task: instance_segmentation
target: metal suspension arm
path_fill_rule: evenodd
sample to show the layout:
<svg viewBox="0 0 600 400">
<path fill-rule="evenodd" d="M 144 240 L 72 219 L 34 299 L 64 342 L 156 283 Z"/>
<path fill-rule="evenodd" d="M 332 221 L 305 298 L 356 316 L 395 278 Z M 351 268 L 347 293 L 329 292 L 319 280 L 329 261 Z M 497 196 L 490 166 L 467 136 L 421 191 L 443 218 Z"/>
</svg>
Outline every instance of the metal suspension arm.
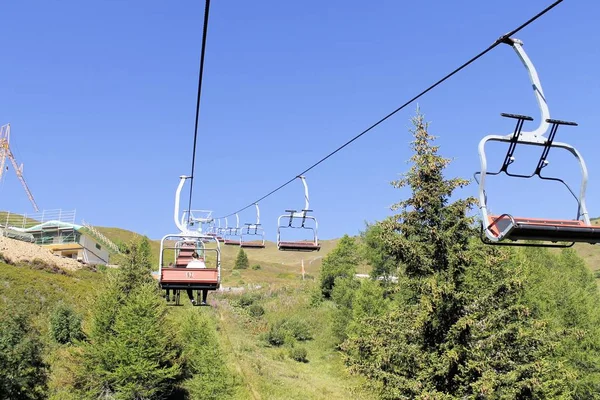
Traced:
<svg viewBox="0 0 600 400">
<path fill-rule="evenodd" d="M 255 203 L 256 210 L 257 214 L 256 223 L 257 226 L 260 225 L 260 212 L 259 208 L 258 203 Z"/>
<path fill-rule="evenodd" d="M 181 191 L 185 182 L 188 178 L 191 178 L 188 176 L 184 175 L 180 176 L 180 182 L 177 188 L 175 198 L 174 216 L 174 220 L 175 224 L 180 231 L 181 232 L 186 232 L 187 230 L 184 226 L 182 222 L 179 221 L 178 216 L 179 218 L 180 204 L 180 199 Z"/>
<path fill-rule="evenodd" d="M 302 181 L 304 187 L 305 197 L 305 205 L 304 210 L 310 210 L 309 205 L 309 193 L 308 188 L 305 177 L 303 176 L 299 176 L 299 177 Z"/>
<path fill-rule="evenodd" d="M 550 119 L 550 112 L 542 87 L 538 74 L 532 62 L 527 55 L 522 47 L 523 42 L 515 38 L 507 38 L 504 43 L 511 45 L 527 70 L 533 87 L 534 92 L 541 114 L 540 126 L 532 132 L 522 132 L 524 137 L 531 136 L 537 137 L 538 136 L 543 136 L 549 128 L 549 124 L 546 119 Z"/>
</svg>

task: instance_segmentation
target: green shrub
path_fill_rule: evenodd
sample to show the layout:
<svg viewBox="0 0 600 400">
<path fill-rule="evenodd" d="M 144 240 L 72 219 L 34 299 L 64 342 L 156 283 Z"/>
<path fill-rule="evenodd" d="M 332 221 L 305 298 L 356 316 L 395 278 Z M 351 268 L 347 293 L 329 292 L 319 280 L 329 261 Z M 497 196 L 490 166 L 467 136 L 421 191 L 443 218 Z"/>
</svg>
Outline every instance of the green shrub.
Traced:
<svg viewBox="0 0 600 400">
<path fill-rule="evenodd" d="M 286 337 L 286 333 L 284 329 L 278 324 L 274 324 L 276 325 L 272 325 L 269 331 L 266 336 L 267 341 L 272 345 L 276 346 L 280 346 L 284 344 Z"/>
<path fill-rule="evenodd" d="M 267 340 L 270 344 L 278 346 L 295 339 L 299 341 L 304 341 L 312 339 L 312 335 L 309 324 L 305 321 L 297 319 L 280 319 L 271 325 L 269 332 L 267 334 Z"/>
<path fill-rule="evenodd" d="M 50 317 L 50 332 L 53 339 L 57 342 L 61 344 L 73 343 L 77 340 L 81 340 L 84 336 L 81 327 L 82 318 L 73 311 L 70 307 L 60 303 L 53 311 Z"/>
<path fill-rule="evenodd" d="M 252 270 L 260 270 L 261 268 L 261 266 L 257 264 L 256 264 L 252 266 Z"/>
<path fill-rule="evenodd" d="M 309 291 L 309 303 L 310 307 L 316 308 L 320 306 L 323 302 L 324 301 L 320 286 L 313 286 Z"/>
<path fill-rule="evenodd" d="M 265 311 L 263 307 L 261 305 L 257 304 L 251 304 L 253 305 L 249 306 L 248 311 L 252 317 L 259 317 L 263 315 L 264 315 Z"/>
<path fill-rule="evenodd" d="M 259 298 L 258 294 L 252 293 L 248 293 L 246 292 L 241 295 L 238 301 L 238 305 L 242 307 L 248 307 L 255 303 Z"/>
<path fill-rule="evenodd" d="M 306 321 L 298 319 L 290 319 L 292 320 L 287 320 L 282 323 L 282 328 L 286 331 L 297 340 L 302 341 L 311 340 L 312 336 L 309 324 Z"/>
<path fill-rule="evenodd" d="M 330 298 L 335 282 L 335 278 L 346 278 L 353 277 L 356 272 L 356 265 L 358 265 L 361 259 L 361 255 L 358 249 L 356 239 L 345 234 L 339 241 L 337 245 L 323 260 L 320 277 L 320 284 L 322 295 L 326 298 Z"/>
<path fill-rule="evenodd" d="M 302 347 L 292 347 L 289 352 L 290 358 L 294 359 L 295 361 L 302 362 L 308 362 L 307 356 L 307 352 L 306 348 Z"/>
</svg>

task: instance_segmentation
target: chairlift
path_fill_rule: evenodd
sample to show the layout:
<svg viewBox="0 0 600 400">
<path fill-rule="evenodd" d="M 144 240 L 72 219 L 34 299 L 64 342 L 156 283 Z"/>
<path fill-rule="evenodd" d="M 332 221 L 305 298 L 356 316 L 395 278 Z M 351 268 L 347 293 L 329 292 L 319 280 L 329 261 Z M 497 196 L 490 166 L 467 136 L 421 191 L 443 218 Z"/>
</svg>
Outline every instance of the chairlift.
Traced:
<svg viewBox="0 0 600 400">
<path fill-rule="evenodd" d="M 243 229 L 239 227 L 239 216 L 236 212 L 235 217 L 236 215 L 236 226 L 234 227 L 230 227 L 228 231 L 225 236 L 224 244 L 227 245 L 240 245 L 241 235 L 241 229 Z"/>
<path fill-rule="evenodd" d="M 243 248 L 265 248 L 265 244 L 264 231 L 260 223 L 260 212 L 259 208 L 258 203 L 255 203 L 256 213 L 256 221 L 254 224 L 250 223 L 246 223 L 244 228 L 242 230 L 240 237 L 240 241 L 239 245 Z"/>
<path fill-rule="evenodd" d="M 225 240 L 223 236 L 227 232 L 228 226 L 227 228 L 228 222 L 226 217 L 225 219 L 225 226 L 223 229 L 221 226 L 221 221 L 220 219 L 216 220 L 218 221 L 218 226 L 216 229 L 215 236 L 218 241 L 222 243 Z"/>
<path fill-rule="evenodd" d="M 305 195 L 305 205 L 304 209 L 300 211 L 292 210 L 285 210 L 287 214 L 279 216 L 278 220 L 277 243 L 278 249 L 282 251 L 319 251 L 320 247 L 317 234 L 318 224 L 315 217 L 307 215 L 308 213 L 314 211 L 309 208 L 309 196 L 308 187 L 304 176 L 297 176 L 303 183 Z M 284 241 L 281 238 L 281 231 L 289 228 L 293 229 L 312 230 L 312 240 Z M 293 226 L 294 219 L 301 220 L 301 224 L 298 226 Z M 314 227 L 307 225 L 307 221 L 311 221 L 312 219 Z M 282 225 L 282 219 L 287 219 L 287 225 Z"/>
<path fill-rule="evenodd" d="M 559 126 L 577 126 L 578 123 L 551 119 L 549 109 L 535 68 L 523 49 L 523 43 L 517 39 L 507 38 L 504 43 L 511 45 L 527 69 L 541 113 L 542 121 L 537 129 L 531 132 L 522 132 L 524 121 L 534 121 L 531 116 L 501 113 L 503 117 L 517 120 L 514 132 L 508 135 L 488 135 L 481 140 L 478 148 L 482 170 L 475 173 L 475 180 L 479 174 L 479 204 L 482 220 L 482 232 L 481 239 L 485 244 L 496 245 L 547 247 L 571 247 L 577 242 L 595 244 L 600 242 L 600 227 L 592 226 L 590 220 L 585 201 L 585 194 L 588 177 L 587 169 L 583 158 L 579 151 L 569 144 L 554 141 Z M 511 177 L 530 179 L 536 174 L 540 179 L 560 182 L 565 186 L 577 202 L 577 219 L 567 220 L 516 217 L 506 213 L 498 215 L 489 214 L 487 204 L 487 196 L 485 190 L 485 176 L 490 175 L 498 175 L 503 173 Z M 569 151 L 579 161 L 582 177 L 580 192 L 578 196 L 565 181 L 559 178 L 542 175 L 542 169 L 548 165 L 547 158 L 552 147 Z M 508 171 L 508 167 L 515 161 L 514 152 L 518 144 L 544 147 L 534 171 L 530 175 L 516 174 Z M 489 141 L 510 143 L 503 164 L 497 172 L 488 172 L 484 145 Z M 548 137 L 543 136 L 551 127 Z M 528 242 L 535 241 L 540 243 Z"/>
<path fill-rule="evenodd" d="M 166 234 L 160 241 L 159 269 L 156 275 L 160 288 L 166 290 L 173 290 L 176 304 L 180 305 L 180 291 L 190 289 L 195 291 L 198 300 L 200 290 L 218 290 L 221 285 L 221 253 L 219 240 L 196 229 L 196 223 L 201 222 L 206 222 L 210 220 L 210 216 L 202 218 L 191 218 L 192 210 L 185 210 L 183 215 L 191 217 L 178 219 L 179 211 L 180 193 L 185 182 L 189 177 L 181 175 L 179 185 L 176 191 L 174 215 L 174 221 L 180 233 Z M 186 268 L 194 252 L 198 253 L 205 263 L 212 267 L 206 268 Z M 172 260 L 171 266 L 164 264 Z M 214 246 L 205 246 L 209 243 L 214 243 Z"/>
</svg>

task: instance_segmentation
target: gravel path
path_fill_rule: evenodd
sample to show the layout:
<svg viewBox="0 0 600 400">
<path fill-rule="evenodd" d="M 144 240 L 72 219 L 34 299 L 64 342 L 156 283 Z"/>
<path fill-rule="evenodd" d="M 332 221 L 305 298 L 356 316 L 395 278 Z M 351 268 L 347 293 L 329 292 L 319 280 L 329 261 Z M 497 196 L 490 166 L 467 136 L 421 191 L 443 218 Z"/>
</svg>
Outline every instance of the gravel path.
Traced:
<svg viewBox="0 0 600 400">
<path fill-rule="evenodd" d="M 5 257 L 13 262 L 26 261 L 31 261 L 37 258 L 42 260 L 47 263 L 66 270 L 75 270 L 80 269 L 84 266 L 76 260 L 55 255 L 49 250 L 38 245 L 8 238 L 0 236 L 0 251 Z"/>
</svg>

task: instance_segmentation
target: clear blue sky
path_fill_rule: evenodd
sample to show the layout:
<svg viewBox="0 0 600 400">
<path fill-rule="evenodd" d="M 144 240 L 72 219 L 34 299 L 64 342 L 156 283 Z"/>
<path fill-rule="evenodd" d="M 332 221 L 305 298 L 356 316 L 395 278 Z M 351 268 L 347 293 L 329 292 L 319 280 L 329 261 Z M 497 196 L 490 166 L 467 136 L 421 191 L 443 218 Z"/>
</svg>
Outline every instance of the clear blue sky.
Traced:
<svg viewBox="0 0 600 400">
<path fill-rule="evenodd" d="M 473 0 L 401 2 L 397 1 L 231 1 L 212 0 L 202 102 L 193 207 L 213 209 L 220 216 L 248 204 L 296 174 L 492 43 L 496 39 L 550 4 L 550 0 L 487 2 Z M 5 2 L 2 6 L 0 82 L 0 124 L 11 123 L 15 153 L 41 209 L 76 209 L 78 216 L 96 225 L 124 227 L 156 238 L 176 231 L 172 218 L 174 192 L 180 175 L 190 172 L 204 1 L 58 1 Z M 600 215 L 600 162 L 598 158 L 598 108 L 600 104 L 599 1 L 567 0 L 518 34 L 540 74 L 553 117 L 577 121 L 580 127 L 561 129 L 558 139 L 574 144 L 584 154 L 589 168 L 588 205 L 592 216 Z M 477 144 L 485 134 L 512 132 L 514 122 L 500 118 L 501 111 L 532 115 L 538 123 L 539 114 L 525 70 L 510 46 L 502 45 L 418 101 L 444 156 L 455 158 L 447 173 L 470 178 L 479 167 Z M 416 109 L 416 102 L 308 174 L 312 207 L 319 219 L 322 239 L 359 232 L 365 224 L 391 214 L 389 206 L 407 195 L 388 183 L 408 168 L 411 117 Z M 510 211 L 523 216 L 574 217 L 575 205 L 559 186 L 496 179 L 489 193 L 489 203 L 496 212 Z M 261 203 L 261 219 L 270 240 L 275 238 L 277 217 L 286 209 L 303 206 L 302 186 L 299 180 Z M 0 186 L 0 209 L 31 213 L 32 207 L 11 169 Z M 579 172 L 570 158 L 550 155 L 551 168 L 574 180 Z M 537 163 L 536 153 L 516 153 L 528 171 Z M 242 223 L 254 221 L 253 207 L 240 215 Z M 457 195 L 477 195 L 474 183 Z M 496 148 L 495 168 L 499 167 L 504 150 Z"/>
</svg>

